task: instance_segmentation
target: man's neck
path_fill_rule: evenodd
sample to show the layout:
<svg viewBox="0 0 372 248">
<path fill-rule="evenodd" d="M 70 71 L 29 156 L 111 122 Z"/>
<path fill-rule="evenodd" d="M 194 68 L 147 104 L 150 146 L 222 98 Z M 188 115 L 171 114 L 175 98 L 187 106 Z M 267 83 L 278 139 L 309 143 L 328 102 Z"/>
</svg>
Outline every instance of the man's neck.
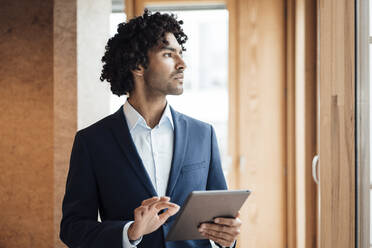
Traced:
<svg viewBox="0 0 372 248">
<path fill-rule="evenodd" d="M 142 97 L 130 96 L 127 100 L 131 105 L 145 120 L 147 124 L 150 128 L 153 128 L 158 124 L 165 109 L 166 105 L 167 102 L 165 97 L 161 98 L 153 99 L 149 100 Z"/>
</svg>

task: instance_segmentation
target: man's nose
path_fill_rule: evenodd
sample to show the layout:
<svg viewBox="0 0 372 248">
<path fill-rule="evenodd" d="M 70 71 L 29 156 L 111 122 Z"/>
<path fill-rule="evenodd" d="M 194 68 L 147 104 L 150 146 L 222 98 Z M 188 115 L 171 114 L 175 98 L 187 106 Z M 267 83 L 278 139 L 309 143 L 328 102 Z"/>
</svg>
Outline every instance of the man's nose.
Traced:
<svg viewBox="0 0 372 248">
<path fill-rule="evenodd" d="M 181 56 L 180 58 L 179 56 L 178 64 L 177 62 L 176 69 L 179 70 L 185 70 L 187 68 L 186 64 Z"/>
</svg>

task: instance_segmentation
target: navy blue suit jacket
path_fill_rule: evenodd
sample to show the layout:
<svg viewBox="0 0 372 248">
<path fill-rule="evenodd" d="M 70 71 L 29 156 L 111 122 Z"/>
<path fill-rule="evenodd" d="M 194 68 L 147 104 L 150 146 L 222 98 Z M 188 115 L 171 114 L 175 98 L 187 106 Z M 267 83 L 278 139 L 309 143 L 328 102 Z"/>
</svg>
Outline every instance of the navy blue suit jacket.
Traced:
<svg viewBox="0 0 372 248">
<path fill-rule="evenodd" d="M 127 222 L 134 219 L 134 209 L 140 206 L 143 200 L 158 195 L 155 190 L 138 154 L 127 125 L 122 107 L 117 112 L 101 120 L 89 127 L 77 132 L 72 149 L 70 165 L 62 208 L 63 212 L 60 233 L 61 240 L 70 247 L 80 247 L 99 248 L 103 247 L 116 248 L 122 248 L 123 228 Z M 171 169 L 166 194 L 175 203 L 182 206 L 189 193 L 194 190 L 214 190 L 227 188 L 221 165 L 215 133 L 211 125 L 199 121 L 175 111 L 171 108 L 174 125 L 174 148 Z M 172 215 L 162 227 L 150 234 L 144 236 L 138 247 L 154 248 L 161 247 L 173 248 L 204 247 L 211 247 L 209 240 L 194 240 L 171 242 L 165 242 L 165 238 L 176 217 Z M 97 221 L 98 209 L 102 222 Z"/>
</svg>

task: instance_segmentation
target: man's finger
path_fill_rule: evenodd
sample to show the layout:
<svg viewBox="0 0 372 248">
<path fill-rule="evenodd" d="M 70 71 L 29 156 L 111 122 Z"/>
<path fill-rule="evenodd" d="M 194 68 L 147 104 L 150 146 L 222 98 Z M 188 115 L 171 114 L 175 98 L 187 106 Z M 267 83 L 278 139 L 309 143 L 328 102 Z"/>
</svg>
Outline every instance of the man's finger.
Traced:
<svg viewBox="0 0 372 248">
<path fill-rule="evenodd" d="M 151 210 L 156 210 L 154 211 L 158 212 L 164 209 L 169 208 L 173 208 L 178 206 L 178 205 L 173 203 L 167 202 L 162 202 L 158 201 L 160 202 L 156 202 L 150 205 L 149 208 Z"/>
<path fill-rule="evenodd" d="M 170 199 L 170 197 L 166 196 L 162 196 L 161 198 L 160 196 L 160 201 L 169 201 Z"/>
<path fill-rule="evenodd" d="M 142 201 L 141 205 L 144 206 L 150 205 L 151 203 L 156 202 L 160 200 L 160 198 L 156 196 L 155 196 L 151 198 L 149 198 L 147 199 Z"/>
<path fill-rule="evenodd" d="M 232 243 L 231 243 L 226 240 L 225 239 L 214 236 L 214 235 L 203 232 L 202 235 L 211 240 L 223 246 L 227 246 L 228 247 L 232 245 Z"/>
<path fill-rule="evenodd" d="M 151 198 L 150 198 L 143 201 L 141 205 L 145 206 L 149 206 L 154 203 L 162 201 L 160 202 L 168 202 L 170 199 L 170 197 L 164 196 L 160 197 L 156 196 Z"/>
<path fill-rule="evenodd" d="M 149 203 L 147 206 L 149 209 L 153 209 L 155 205 L 156 206 L 157 204 L 164 203 L 170 203 L 169 201 L 169 197 L 168 199 L 163 199 L 161 200 L 160 198 L 160 200 Z M 172 202 L 171 204 L 173 204 Z"/>
<path fill-rule="evenodd" d="M 221 235 L 227 235 L 231 239 L 235 239 L 235 238 L 239 233 L 239 229 L 238 231 L 237 227 L 229 227 L 231 226 L 212 224 L 205 223 L 201 225 L 199 229 L 200 232 L 204 231 L 207 232 L 211 231 L 212 234 L 221 233 Z"/>
<path fill-rule="evenodd" d="M 236 218 L 215 218 L 214 221 L 215 223 L 223 225 L 232 226 L 239 226 L 241 225 L 241 221 L 238 217 Z"/>
<path fill-rule="evenodd" d="M 235 236 L 232 236 L 232 235 L 228 233 L 220 232 L 210 229 L 205 229 L 201 232 L 203 233 L 213 235 L 215 237 L 217 237 L 225 240 L 229 242 L 233 242 L 235 240 Z"/>
<path fill-rule="evenodd" d="M 172 216 L 178 212 L 180 208 L 178 205 L 174 204 L 174 206 L 170 207 L 163 213 L 159 215 L 159 219 L 164 223 L 170 216 Z"/>
</svg>

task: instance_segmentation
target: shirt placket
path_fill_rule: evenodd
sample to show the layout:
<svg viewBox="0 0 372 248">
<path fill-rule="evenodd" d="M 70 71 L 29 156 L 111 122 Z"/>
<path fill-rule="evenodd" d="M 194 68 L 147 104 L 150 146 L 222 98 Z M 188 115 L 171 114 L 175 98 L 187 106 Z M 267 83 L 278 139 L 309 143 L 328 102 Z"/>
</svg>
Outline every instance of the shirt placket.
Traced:
<svg viewBox="0 0 372 248">
<path fill-rule="evenodd" d="M 157 166 L 157 161 L 158 157 L 157 150 L 155 143 L 156 138 L 155 129 L 151 129 L 153 130 L 150 130 L 150 137 L 151 151 L 153 162 L 154 179 L 155 181 L 154 183 L 157 191 L 159 195 L 160 184 L 159 186 L 160 180 L 159 179 L 156 164 Z"/>
</svg>

